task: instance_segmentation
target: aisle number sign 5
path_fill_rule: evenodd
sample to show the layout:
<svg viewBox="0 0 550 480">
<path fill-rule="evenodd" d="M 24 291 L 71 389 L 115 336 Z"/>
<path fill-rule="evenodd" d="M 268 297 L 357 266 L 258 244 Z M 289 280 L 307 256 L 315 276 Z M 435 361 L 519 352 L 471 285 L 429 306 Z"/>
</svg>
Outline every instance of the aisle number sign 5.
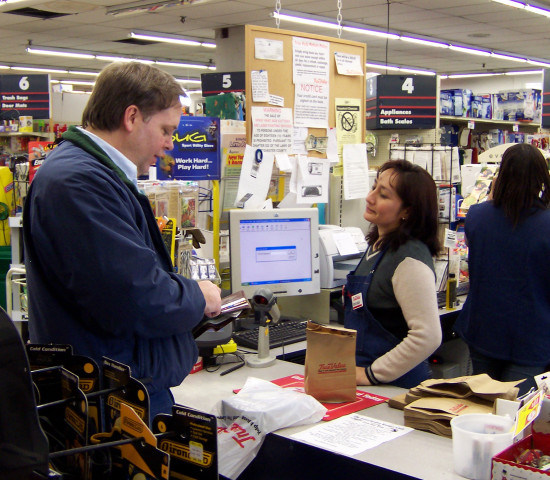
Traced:
<svg viewBox="0 0 550 480">
<path fill-rule="evenodd" d="M 231 74 L 227 73 L 228 74 L 223 74 L 222 80 L 222 84 L 223 88 L 230 88 L 232 84 L 231 78 Z"/>
<path fill-rule="evenodd" d="M 407 93 L 412 94 L 414 90 L 414 86 L 413 79 L 412 77 L 407 77 L 409 78 L 406 78 L 401 87 L 402 92 L 403 91 L 406 91 Z"/>
</svg>

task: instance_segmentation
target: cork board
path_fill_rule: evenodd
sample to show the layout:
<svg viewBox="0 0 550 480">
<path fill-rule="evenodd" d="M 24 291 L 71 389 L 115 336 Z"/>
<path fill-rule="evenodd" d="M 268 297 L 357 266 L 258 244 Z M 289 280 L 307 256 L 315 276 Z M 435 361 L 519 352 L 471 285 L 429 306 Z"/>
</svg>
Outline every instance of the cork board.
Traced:
<svg viewBox="0 0 550 480">
<path fill-rule="evenodd" d="M 249 107 L 256 106 L 269 107 L 268 102 L 252 102 L 251 71 L 268 71 L 269 94 L 284 98 L 284 108 L 291 108 L 294 112 L 295 87 L 293 81 L 293 37 L 298 37 L 302 39 L 310 39 L 329 43 L 330 48 L 329 59 L 329 102 L 328 127 L 335 127 L 336 118 L 335 111 L 335 98 L 351 98 L 359 100 L 361 109 L 359 114 L 361 138 L 364 142 L 365 128 L 366 83 L 365 77 L 366 44 L 330 37 L 272 28 L 247 25 L 245 31 L 245 62 L 246 78 L 245 82 L 247 109 L 250 113 Z M 283 50 L 283 61 L 260 59 L 255 58 L 255 42 L 257 38 L 282 42 Z M 338 74 L 334 57 L 335 52 L 359 56 L 361 65 L 363 69 L 363 75 L 352 76 Z M 246 122 L 247 143 L 251 146 L 253 125 L 251 120 Z M 317 136 L 322 136 L 326 134 L 326 129 L 309 127 L 307 132 Z M 312 151 L 309 156 L 325 157 L 325 154 Z"/>
</svg>

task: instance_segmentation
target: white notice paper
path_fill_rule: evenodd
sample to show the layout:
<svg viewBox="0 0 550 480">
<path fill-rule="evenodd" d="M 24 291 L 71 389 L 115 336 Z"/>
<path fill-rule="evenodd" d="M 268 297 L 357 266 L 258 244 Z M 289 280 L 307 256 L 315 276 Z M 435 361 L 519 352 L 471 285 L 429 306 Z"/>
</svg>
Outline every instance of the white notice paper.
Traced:
<svg viewBox="0 0 550 480">
<path fill-rule="evenodd" d="M 252 71 L 251 76 L 252 96 L 254 102 L 268 102 L 269 98 L 268 77 L 268 72 L 265 70 L 258 71 Z"/>
<path fill-rule="evenodd" d="M 359 55 L 350 54 L 341 52 L 335 52 L 335 58 L 337 70 L 338 74 L 343 75 L 350 75 L 354 76 L 359 75 L 363 75 L 363 70 L 360 59 Z"/>
<path fill-rule="evenodd" d="M 328 203 L 329 176 L 330 164 L 328 160 L 319 158 L 302 156 L 298 156 L 298 169 L 299 173 L 296 187 L 297 201 L 305 204 L 324 203 Z"/>
<path fill-rule="evenodd" d="M 307 83 L 303 82 L 295 84 L 294 113 L 294 125 L 298 127 L 328 128 L 329 100 L 329 85 L 327 80 L 318 78 L 313 83 Z"/>
<path fill-rule="evenodd" d="M 283 52 L 283 42 L 278 40 L 267 39 L 259 38 L 255 38 L 255 59 L 261 59 L 279 61 L 284 61 Z"/>
<path fill-rule="evenodd" d="M 293 37 L 293 84 L 306 83 L 315 83 L 316 80 L 324 80 L 328 85 L 329 77 L 329 61 L 330 43 L 307 38 Z"/>
<path fill-rule="evenodd" d="M 292 113 L 292 109 L 288 108 L 268 107 L 253 107 L 251 108 L 252 118 L 252 147 L 261 149 L 265 152 L 291 153 L 292 149 L 292 136 L 293 132 Z"/>
<path fill-rule="evenodd" d="M 366 144 L 343 144 L 343 169 L 344 167 L 343 179 L 344 199 L 348 200 L 360 198 L 365 198 L 369 191 L 369 183 L 368 164 L 366 148 Z"/>
<path fill-rule="evenodd" d="M 261 207 L 266 199 L 272 174 L 274 158 L 274 154 L 269 152 L 263 152 L 261 162 L 256 163 L 256 148 L 246 145 L 240 176 L 238 189 L 235 201 L 235 206 L 239 206 L 239 202 L 243 201 L 243 208 L 248 209 Z"/>
<path fill-rule="evenodd" d="M 414 429 L 382 421 L 356 414 L 351 414 L 313 427 L 295 434 L 291 436 L 293 439 L 347 456 L 353 456 L 374 447 L 403 435 Z"/>
</svg>

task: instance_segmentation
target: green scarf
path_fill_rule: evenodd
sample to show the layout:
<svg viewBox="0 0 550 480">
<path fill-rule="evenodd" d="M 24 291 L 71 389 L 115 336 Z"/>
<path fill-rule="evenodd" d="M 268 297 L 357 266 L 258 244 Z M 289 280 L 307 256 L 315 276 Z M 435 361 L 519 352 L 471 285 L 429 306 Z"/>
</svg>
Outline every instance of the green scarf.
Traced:
<svg viewBox="0 0 550 480">
<path fill-rule="evenodd" d="M 128 186 L 136 196 L 140 193 L 133 182 L 129 180 L 127 176 L 95 142 L 87 135 L 78 130 L 75 126 L 70 126 L 68 130 L 62 135 L 62 138 L 71 142 L 100 161 L 103 164 L 115 172 L 120 179 Z"/>
</svg>

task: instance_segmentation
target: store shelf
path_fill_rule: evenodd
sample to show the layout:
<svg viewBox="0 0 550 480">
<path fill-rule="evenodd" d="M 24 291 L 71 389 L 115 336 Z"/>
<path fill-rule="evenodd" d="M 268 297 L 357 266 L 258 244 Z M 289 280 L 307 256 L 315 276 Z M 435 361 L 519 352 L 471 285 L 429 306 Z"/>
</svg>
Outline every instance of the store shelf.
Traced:
<svg viewBox="0 0 550 480">
<path fill-rule="evenodd" d="M 440 116 L 440 123 L 457 123 L 466 124 L 469 122 L 473 122 L 476 124 L 506 126 L 512 126 L 517 125 L 521 127 L 539 128 L 542 126 L 538 123 L 533 122 L 517 121 L 511 121 L 492 119 L 487 119 L 466 117 L 448 116 Z"/>
<path fill-rule="evenodd" d="M 52 138 L 52 133 L 46 132 L 0 132 L 0 137 L 39 137 L 48 139 Z"/>
</svg>

